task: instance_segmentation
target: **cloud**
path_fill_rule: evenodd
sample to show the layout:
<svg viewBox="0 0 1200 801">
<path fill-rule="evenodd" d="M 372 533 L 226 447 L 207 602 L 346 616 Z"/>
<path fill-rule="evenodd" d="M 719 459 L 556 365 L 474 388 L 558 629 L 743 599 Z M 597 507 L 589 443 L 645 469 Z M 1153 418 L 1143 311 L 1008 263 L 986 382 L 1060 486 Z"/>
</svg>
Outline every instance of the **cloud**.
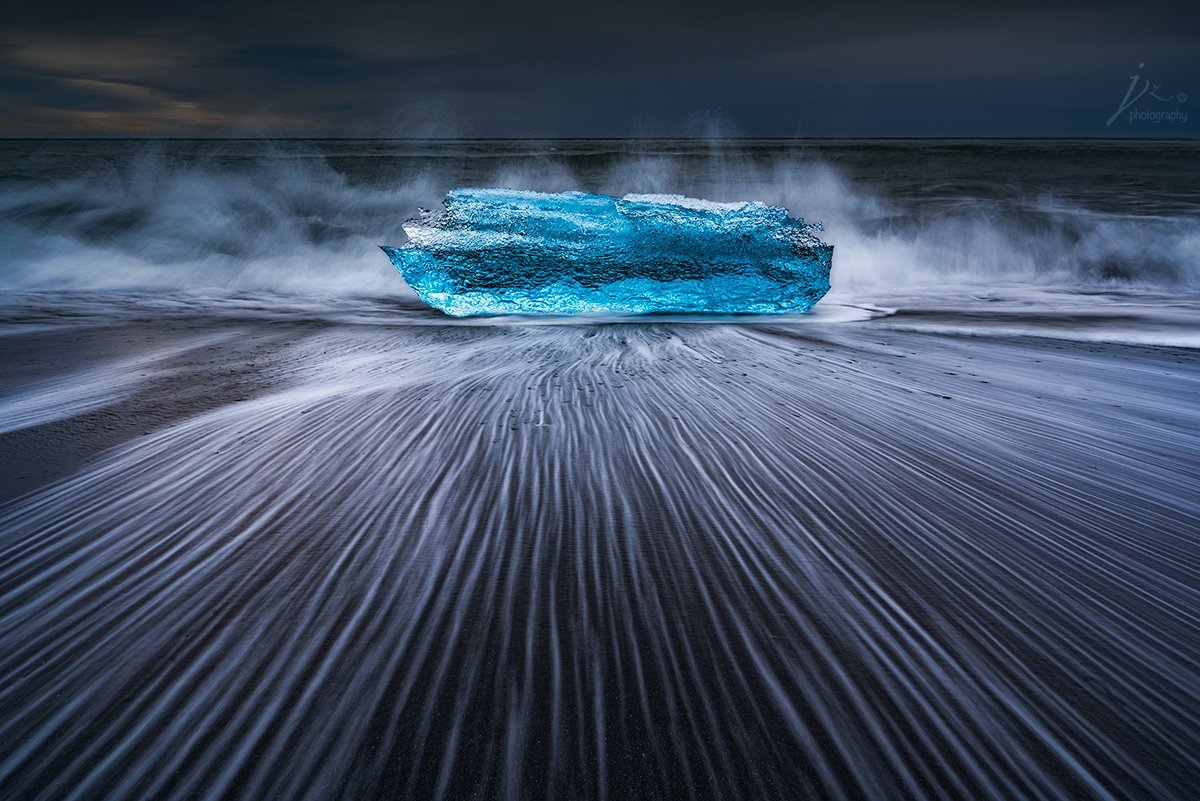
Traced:
<svg viewBox="0 0 1200 801">
<path fill-rule="evenodd" d="M 559 3 L 377 3 L 347 0 L 334 9 L 313 0 L 215 0 L 191 6 L 123 0 L 101 6 L 79 0 L 42 0 L 8 9 L 0 45 L 0 97 L 6 108 L 0 131 L 116 132 L 124 120 L 133 132 L 214 133 L 269 121 L 273 134 L 373 135 L 415 130 L 446 130 L 482 136 L 590 136 L 683 134 L 695 112 L 716 108 L 746 135 L 994 135 L 1097 133 L 1133 65 L 1151 61 L 1162 80 L 1186 83 L 1195 73 L 1200 31 L 1194 8 L 1171 2 L 1135 11 L 1115 0 L 1086 3 L 1016 0 L 986 10 L 938 0 L 888 7 L 861 0 L 816 4 L 769 0 L 753 5 L 695 0 L 685 8 L 666 0 L 572 6 Z"/>
<path fill-rule="evenodd" d="M 58 36 L 41 33 L 28 33 L 18 36 L 10 34 L 6 37 L 5 54 L 10 61 L 24 68 L 60 75 L 83 78 L 122 80 L 152 75 L 165 69 L 177 69 L 195 61 L 194 57 L 176 43 L 142 39 L 100 39 L 78 36 Z"/>
</svg>

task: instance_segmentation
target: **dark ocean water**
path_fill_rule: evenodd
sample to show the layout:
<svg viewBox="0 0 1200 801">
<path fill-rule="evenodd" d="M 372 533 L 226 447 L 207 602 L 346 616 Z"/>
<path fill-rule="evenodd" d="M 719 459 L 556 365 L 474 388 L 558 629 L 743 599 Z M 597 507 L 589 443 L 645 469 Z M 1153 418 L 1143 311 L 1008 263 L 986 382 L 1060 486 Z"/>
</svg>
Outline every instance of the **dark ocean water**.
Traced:
<svg viewBox="0 0 1200 801">
<path fill-rule="evenodd" d="M 1200 770 L 1200 144 L 1116 142 L 119 142 L 2 141 L 0 154 L 0 797 L 17 799 L 242 798 L 568 799 L 1195 798 Z M 809 315 L 720 318 L 447 318 L 417 303 L 376 245 L 400 243 L 405 218 L 460 185 L 666 193 L 772 202 L 824 227 L 834 248 L 833 292 Z"/>
<path fill-rule="evenodd" d="M 67 288 L 262 289 L 332 294 L 397 294 L 397 281 L 381 267 L 375 245 L 403 240 L 401 223 L 420 206 L 434 206 L 455 186 L 500 186 L 551 191 L 571 189 L 610 193 L 680 193 L 717 200 L 754 199 L 788 207 L 794 215 L 822 222 L 838 251 L 835 284 L 890 289 L 931 284 L 1029 282 L 1090 286 L 1200 288 L 1200 144 L 1195 142 L 951 141 L 896 140 L 866 142 L 752 142 L 620 141 L 511 142 L 15 141 L 0 142 L 0 230 L 5 247 L 0 279 L 8 286 Z"/>
</svg>

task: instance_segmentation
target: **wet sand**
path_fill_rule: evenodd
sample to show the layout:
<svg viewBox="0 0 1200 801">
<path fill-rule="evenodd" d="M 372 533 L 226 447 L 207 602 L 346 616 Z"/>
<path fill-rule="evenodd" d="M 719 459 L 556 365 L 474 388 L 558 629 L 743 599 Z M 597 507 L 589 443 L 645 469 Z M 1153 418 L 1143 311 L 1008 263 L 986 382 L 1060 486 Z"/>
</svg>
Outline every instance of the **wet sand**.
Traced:
<svg viewBox="0 0 1200 801">
<path fill-rule="evenodd" d="M 10 330 L 0 338 L 0 676 L 0 784 L 8 798 L 46 798 L 1191 798 L 1200 782 L 1200 447 L 1200 351 L 1178 348 L 899 330 L 877 321 L 805 326 L 786 322 L 439 325 L 431 316 L 407 311 L 390 325 L 144 315 Z"/>
</svg>

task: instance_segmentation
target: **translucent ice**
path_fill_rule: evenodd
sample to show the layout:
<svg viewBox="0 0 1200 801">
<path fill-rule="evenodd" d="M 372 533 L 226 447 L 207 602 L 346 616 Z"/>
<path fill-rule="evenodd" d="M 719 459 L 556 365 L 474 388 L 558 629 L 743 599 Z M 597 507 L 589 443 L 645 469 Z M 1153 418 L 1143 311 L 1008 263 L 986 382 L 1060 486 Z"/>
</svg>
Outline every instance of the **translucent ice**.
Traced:
<svg viewBox="0 0 1200 801">
<path fill-rule="evenodd" d="M 622 198 L 573 192 L 551 194 L 499 189 L 454 189 L 439 212 L 426 211 L 403 226 L 411 241 L 402 246 L 382 248 L 423 301 L 453 316 L 499 313 L 571 314 L 593 312 L 643 313 L 666 312 L 765 313 L 808 311 L 828 290 L 832 248 L 814 236 L 819 227 L 788 216 L 787 210 L 754 202 L 720 203 L 671 195 L 628 195 Z"/>
</svg>

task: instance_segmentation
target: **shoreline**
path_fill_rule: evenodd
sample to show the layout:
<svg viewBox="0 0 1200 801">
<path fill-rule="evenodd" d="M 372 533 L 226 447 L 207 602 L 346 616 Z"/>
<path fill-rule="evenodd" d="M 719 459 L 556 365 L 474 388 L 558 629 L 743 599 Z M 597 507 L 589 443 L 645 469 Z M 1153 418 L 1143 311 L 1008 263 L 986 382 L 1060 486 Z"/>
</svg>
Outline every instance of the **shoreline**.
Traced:
<svg viewBox="0 0 1200 801">
<path fill-rule="evenodd" d="M 862 322 L 815 324 L 393 325 L 159 319 L 0 338 L 0 358 L 25 370 L 6 377 L 3 398 L 58 379 L 71 391 L 27 413 L 48 419 L 0 438 L 4 461 L 59 455 L 0 510 L 0 674 L 10 678 L 0 728 L 0 780 L 15 794 L 198 796 L 319 797 L 331 786 L 356 797 L 457 798 L 509 788 L 521 796 L 685 797 L 696 792 L 757 799 L 846 794 L 1007 798 L 1042 795 L 1187 797 L 1200 776 L 1199 567 L 1195 557 L 1200 438 L 1194 424 L 1200 350 L 908 332 Z"/>
</svg>

